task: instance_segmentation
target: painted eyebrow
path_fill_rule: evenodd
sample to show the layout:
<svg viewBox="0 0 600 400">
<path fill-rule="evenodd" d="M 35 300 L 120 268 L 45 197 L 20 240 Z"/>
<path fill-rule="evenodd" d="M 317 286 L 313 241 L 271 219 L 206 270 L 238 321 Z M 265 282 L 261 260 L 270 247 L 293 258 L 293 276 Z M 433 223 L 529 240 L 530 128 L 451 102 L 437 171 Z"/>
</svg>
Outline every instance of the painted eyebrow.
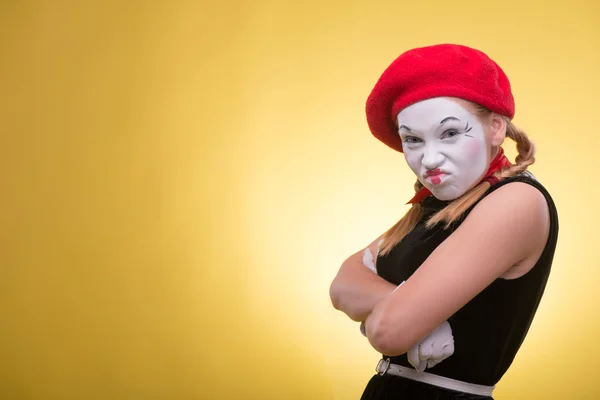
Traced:
<svg viewBox="0 0 600 400">
<path fill-rule="evenodd" d="M 404 129 L 408 131 L 408 132 L 412 132 L 410 128 L 405 125 L 400 125 L 398 129 L 401 130 L 399 129 Z"/>
<path fill-rule="evenodd" d="M 440 122 L 440 126 L 441 125 L 450 120 L 454 120 L 459 121 L 461 120 L 457 118 L 452 116 L 450 116 L 445 118 Z"/>
</svg>

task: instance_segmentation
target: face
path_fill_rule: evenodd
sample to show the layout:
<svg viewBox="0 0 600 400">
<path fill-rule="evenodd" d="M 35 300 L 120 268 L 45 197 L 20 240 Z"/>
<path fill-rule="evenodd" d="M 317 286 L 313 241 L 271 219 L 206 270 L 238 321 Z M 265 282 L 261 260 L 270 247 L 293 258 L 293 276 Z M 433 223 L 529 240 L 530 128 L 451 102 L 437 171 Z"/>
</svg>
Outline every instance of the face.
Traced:
<svg viewBox="0 0 600 400">
<path fill-rule="evenodd" d="M 402 110 L 397 116 L 397 120 L 405 157 L 408 164 L 419 180 L 439 200 L 453 200 L 461 196 L 477 184 L 483 178 L 489 167 L 490 162 L 491 146 L 486 137 L 484 127 L 475 114 L 467 109 L 464 102 L 449 98 L 433 98 L 416 103 Z"/>
</svg>

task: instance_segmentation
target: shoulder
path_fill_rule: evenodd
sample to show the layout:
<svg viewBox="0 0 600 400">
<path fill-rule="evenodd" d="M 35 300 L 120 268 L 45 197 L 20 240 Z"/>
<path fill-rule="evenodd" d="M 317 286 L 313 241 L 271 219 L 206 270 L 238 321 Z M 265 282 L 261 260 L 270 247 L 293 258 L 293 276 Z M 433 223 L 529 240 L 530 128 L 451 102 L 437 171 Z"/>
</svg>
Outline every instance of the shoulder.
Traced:
<svg viewBox="0 0 600 400">
<path fill-rule="evenodd" d="M 515 185 L 520 182 L 521 186 L 525 185 L 538 191 L 538 196 L 545 198 L 546 202 L 553 206 L 553 202 L 552 198 L 550 194 L 544 186 L 536 178 L 530 171 L 525 171 L 521 173 L 511 177 L 505 179 L 501 181 L 488 190 L 485 197 L 509 185 L 514 191 Z M 504 189 L 505 192 L 508 189 Z"/>
<path fill-rule="evenodd" d="M 537 250 L 547 239 L 550 222 L 550 213 L 547 192 L 538 184 L 534 184 L 528 177 L 504 181 L 496 188 L 484 197 L 477 203 L 461 225 L 460 229 L 470 231 L 475 234 L 483 229 L 492 229 L 499 243 L 509 244 L 516 251 L 515 255 L 525 257 L 530 253 Z"/>
<path fill-rule="evenodd" d="M 521 179 L 517 180 L 508 180 L 500 184 L 478 202 L 473 211 L 485 209 L 494 214 L 512 211 L 516 212 L 523 211 L 529 211 L 538 209 L 547 210 L 548 208 L 546 197 L 538 185 L 534 185 L 530 182 Z"/>
</svg>

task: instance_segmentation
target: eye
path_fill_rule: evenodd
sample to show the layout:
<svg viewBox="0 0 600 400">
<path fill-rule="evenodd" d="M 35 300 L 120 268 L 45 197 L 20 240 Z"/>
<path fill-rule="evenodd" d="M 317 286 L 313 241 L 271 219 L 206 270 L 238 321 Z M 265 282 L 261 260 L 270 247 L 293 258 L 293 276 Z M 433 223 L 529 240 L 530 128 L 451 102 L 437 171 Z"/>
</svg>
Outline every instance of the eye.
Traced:
<svg viewBox="0 0 600 400">
<path fill-rule="evenodd" d="M 421 143 L 422 141 L 423 140 L 419 138 L 414 136 L 405 136 L 402 138 L 402 142 L 405 143 L 411 144 L 414 143 Z"/>
<path fill-rule="evenodd" d="M 444 131 L 440 138 L 451 138 L 461 133 L 455 129 L 449 129 L 445 131 Z"/>
</svg>

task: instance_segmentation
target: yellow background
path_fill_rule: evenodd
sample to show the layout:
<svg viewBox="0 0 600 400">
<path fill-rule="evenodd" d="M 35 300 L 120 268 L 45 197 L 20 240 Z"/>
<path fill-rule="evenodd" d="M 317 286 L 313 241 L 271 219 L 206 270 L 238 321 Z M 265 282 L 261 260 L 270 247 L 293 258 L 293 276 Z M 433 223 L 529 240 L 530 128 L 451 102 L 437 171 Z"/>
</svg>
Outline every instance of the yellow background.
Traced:
<svg viewBox="0 0 600 400">
<path fill-rule="evenodd" d="M 538 161 L 531 169 L 555 197 L 562 221 L 553 273 L 533 327 L 514 363 L 497 388 L 497 399 L 600 399 L 600 342 L 598 234 L 598 116 L 600 85 L 600 4 L 596 1 L 541 2 L 329 1 L 99 1 L 0 1 L 0 227 L 0 398 L 10 399 L 358 399 L 378 359 L 354 323 L 329 305 L 328 287 L 342 261 L 384 231 L 403 214 L 414 181 L 401 156 L 372 138 L 365 123 L 364 101 L 379 75 L 400 52 L 412 47 L 442 42 L 460 43 L 483 49 L 503 67 L 512 81 L 517 104 L 516 120 L 538 145 Z"/>
</svg>

